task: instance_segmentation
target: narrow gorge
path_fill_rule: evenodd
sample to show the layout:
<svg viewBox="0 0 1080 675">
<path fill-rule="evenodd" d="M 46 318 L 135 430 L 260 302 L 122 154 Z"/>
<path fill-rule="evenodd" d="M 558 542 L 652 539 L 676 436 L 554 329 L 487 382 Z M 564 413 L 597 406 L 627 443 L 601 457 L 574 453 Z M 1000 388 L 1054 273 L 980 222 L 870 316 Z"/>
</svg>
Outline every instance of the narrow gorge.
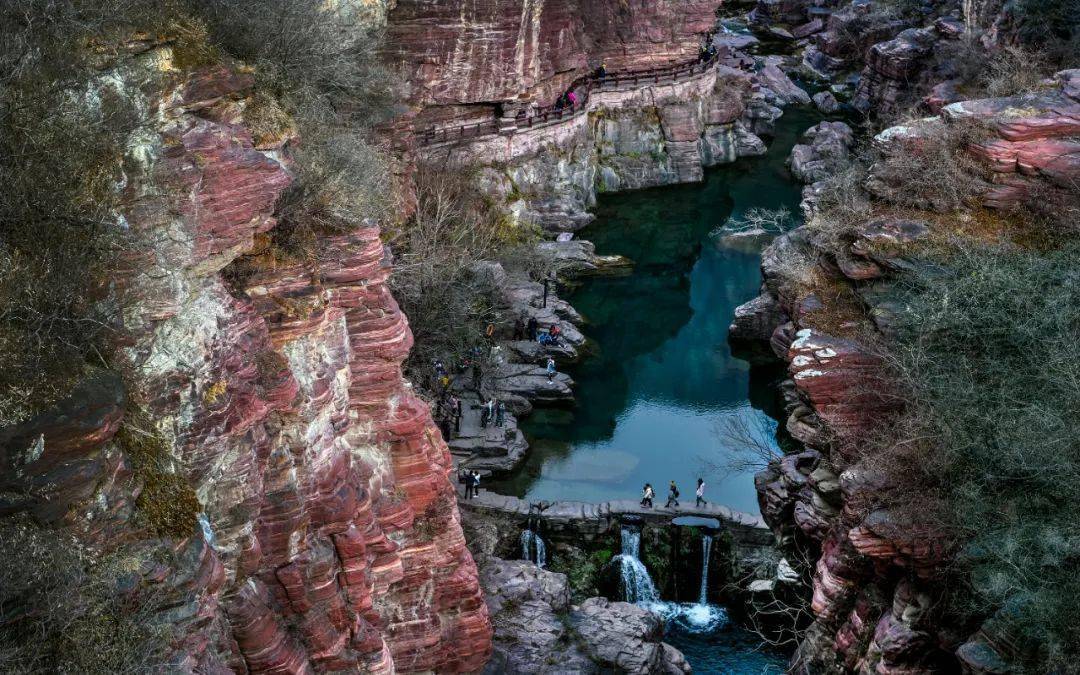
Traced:
<svg viewBox="0 0 1080 675">
<path fill-rule="evenodd" d="M 1080 403 L 1078 236 L 1080 217 L 1080 10 L 1071 0 L 329 0 L 12 0 L 0 9 L 0 541 L 0 669 L 5 672 L 170 673 L 1077 673 L 1080 449 L 1071 422 Z"/>
</svg>

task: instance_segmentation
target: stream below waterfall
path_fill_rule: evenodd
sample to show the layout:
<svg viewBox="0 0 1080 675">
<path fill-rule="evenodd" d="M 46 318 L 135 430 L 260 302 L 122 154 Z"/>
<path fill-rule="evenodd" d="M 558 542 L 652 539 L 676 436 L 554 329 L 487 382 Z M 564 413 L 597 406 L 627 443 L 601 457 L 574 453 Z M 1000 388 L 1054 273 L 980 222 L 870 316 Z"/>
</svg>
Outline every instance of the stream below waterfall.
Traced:
<svg viewBox="0 0 1080 675">
<path fill-rule="evenodd" d="M 663 504 L 669 479 L 679 483 L 683 505 L 693 505 L 695 480 L 701 475 L 707 483 L 706 498 L 741 511 L 758 513 L 752 468 L 733 470 L 723 467 L 734 443 L 722 430 L 733 421 L 772 441 L 779 414 L 775 385 L 782 372 L 770 367 L 755 367 L 731 354 L 726 333 L 736 307 L 759 293 L 761 240 L 723 241 L 715 231 L 730 220 L 740 219 L 749 209 L 786 207 L 791 213 L 790 228 L 798 224 L 801 186 L 790 177 L 784 163 L 801 134 L 824 117 L 812 109 L 789 108 L 778 122 L 767 153 L 707 171 L 704 182 L 599 197 L 595 221 L 579 235 L 595 243 L 598 254 L 623 254 L 636 262 L 632 275 L 587 279 L 565 298 L 588 320 L 584 330 L 592 342 L 592 353 L 568 370 L 576 383 L 574 408 L 538 408 L 522 425 L 532 449 L 517 475 L 492 485 L 495 491 L 534 500 L 598 501 L 639 497 L 644 482 L 655 486 L 658 506 Z M 638 554 L 637 543 L 624 541 L 619 561 L 627 598 L 660 613 L 667 622 L 667 641 L 682 650 L 697 674 L 783 672 L 786 656 L 761 648 L 759 639 L 727 619 L 725 608 L 707 603 L 663 603 Z M 523 557 L 535 560 L 540 551 L 526 534 Z"/>
</svg>

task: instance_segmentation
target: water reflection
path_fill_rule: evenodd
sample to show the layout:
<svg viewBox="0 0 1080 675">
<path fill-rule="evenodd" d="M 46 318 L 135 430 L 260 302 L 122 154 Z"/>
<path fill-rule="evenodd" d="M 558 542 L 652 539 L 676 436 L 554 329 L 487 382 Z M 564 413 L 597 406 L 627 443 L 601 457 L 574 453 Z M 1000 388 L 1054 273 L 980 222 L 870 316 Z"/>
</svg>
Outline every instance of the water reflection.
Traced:
<svg viewBox="0 0 1080 675">
<path fill-rule="evenodd" d="M 693 483 L 706 471 L 702 461 L 722 462 L 729 442 L 716 430 L 734 418 L 751 427 L 776 424 L 776 368 L 753 367 L 732 355 L 725 335 L 735 307 L 757 294 L 760 283 L 758 248 L 721 244 L 709 232 L 753 207 L 772 208 L 784 206 L 797 214 L 801 187 L 790 180 L 784 162 L 799 133 L 820 119 L 812 111 L 788 111 L 767 154 L 708 172 L 704 183 L 655 189 L 601 198 L 595 223 L 581 233 L 603 254 L 623 254 L 637 262 L 632 276 L 590 279 L 568 298 L 588 321 L 585 331 L 593 342 L 594 354 L 569 371 L 577 383 L 577 406 L 571 410 L 538 410 L 522 425 L 534 448 L 518 476 L 495 486 L 499 491 L 537 499 L 599 500 L 637 497 L 644 482 L 651 482 L 663 500 L 668 480 L 675 479 L 681 487 L 683 503 L 693 503 Z M 705 473 L 708 498 L 744 511 L 758 510 L 749 469 L 741 473 Z"/>
</svg>

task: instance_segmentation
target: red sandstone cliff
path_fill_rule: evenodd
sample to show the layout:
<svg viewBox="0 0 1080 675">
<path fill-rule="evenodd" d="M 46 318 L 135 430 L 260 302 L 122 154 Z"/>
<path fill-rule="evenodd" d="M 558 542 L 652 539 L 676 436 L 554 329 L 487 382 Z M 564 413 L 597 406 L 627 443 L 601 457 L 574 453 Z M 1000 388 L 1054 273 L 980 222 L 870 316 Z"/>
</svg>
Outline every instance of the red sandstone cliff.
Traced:
<svg viewBox="0 0 1080 675">
<path fill-rule="evenodd" d="M 783 386 L 789 415 L 786 428 L 804 447 L 774 462 L 755 478 L 762 512 L 783 545 L 807 553 L 812 590 L 809 608 L 813 618 L 793 662 L 800 672 L 848 672 L 890 674 L 953 672 L 980 673 L 1013 672 L 1007 661 L 1016 647 L 988 621 L 980 629 L 948 615 L 946 598 L 962 586 L 950 577 L 950 541 L 875 502 L 875 493 L 908 479 L 874 467 L 866 441 L 888 424 L 903 402 L 890 394 L 890 378 L 874 333 L 889 334 L 891 317 L 907 309 L 889 295 L 909 264 L 904 253 L 950 226 L 940 216 L 924 220 L 889 216 L 870 219 L 840 238 L 821 235 L 811 227 L 801 227 L 777 239 L 763 255 L 766 293 L 738 310 L 734 334 L 752 333 L 788 364 L 789 381 Z M 1032 96 L 969 100 L 947 106 L 939 119 L 888 130 L 875 139 L 886 156 L 893 152 L 919 153 L 924 134 L 940 126 L 975 119 L 986 133 L 965 148 L 983 166 L 986 178 L 973 196 L 990 209 L 1035 208 L 1033 200 L 1056 206 L 1080 175 L 1074 136 L 1080 116 L 1080 70 L 1055 74 L 1052 87 Z M 808 292 L 784 281 L 784 261 L 806 259 L 814 276 L 828 280 L 826 293 Z M 887 172 L 877 167 L 867 185 L 877 199 L 888 201 L 898 188 Z"/>
<path fill-rule="evenodd" d="M 389 15 L 388 46 L 393 60 L 399 64 L 412 87 L 412 102 L 422 106 L 455 106 L 531 99 L 546 106 L 574 79 L 605 62 L 609 70 L 641 69 L 690 60 L 697 55 L 705 33 L 713 29 L 718 2 L 711 0 L 674 1 L 662 0 L 487 0 L 480 2 L 450 1 L 438 3 L 402 0 Z"/>
<path fill-rule="evenodd" d="M 113 282 L 123 321 L 112 362 L 122 376 L 92 377 L 56 409 L 3 434 L 6 492 L 0 512 L 30 511 L 41 524 L 67 527 L 98 551 L 152 537 L 147 510 L 161 509 L 173 531 L 160 544 L 168 565 L 144 564 L 133 583 L 140 588 L 169 588 L 179 604 L 167 621 L 179 629 L 170 648 L 176 670 L 191 672 L 461 672 L 481 669 L 491 650 L 491 630 L 473 559 L 465 547 L 451 482 L 449 454 L 426 405 L 413 394 L 400 369 L 413 340 L 407 322 L 386 286 L 389 267 L 376 224 L 357 224 L 349 233 L 322 239 L 311 257 L 303 262 L 260 260 L 244 275 L 233 274 L 238 259 L 266 248 L 262 234 L 276 227 L 275 201 L 290 182 L 288 138 L 258 147 L 244 121 L 253 82 L 243 72 L 220 66 L 185 72 L 174 63 L 169 46 L 159 46 L 125 60 L 105 85 L 138 101 L 150 123 L 132 135 L 123 165 L 124 223 L 137 256 Z M 116 432 L 125 424 L 156 443 L 155 463 L 177 489 L 159 493 Z M 201 513 L 198 526 L 180 506 L 195 497 Z"/>
</svg>

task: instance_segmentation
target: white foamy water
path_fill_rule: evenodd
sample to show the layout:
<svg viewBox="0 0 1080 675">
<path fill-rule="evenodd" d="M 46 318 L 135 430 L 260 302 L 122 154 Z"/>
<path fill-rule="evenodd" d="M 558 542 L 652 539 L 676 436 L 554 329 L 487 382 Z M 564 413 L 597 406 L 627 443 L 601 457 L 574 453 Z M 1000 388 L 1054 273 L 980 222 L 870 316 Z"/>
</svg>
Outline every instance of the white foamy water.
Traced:
<svg viewBox="0 0 1080 675">
<path fill-rule="evenodd" d="M 707 592 L 708 559 L 712 541 L 710 536 L 705 537 L 703 544 L 706 548 L 701 587 L 701 603 L 677 603 L 662 601 L 646 567 L 640 560 L 640 531 L 624 526 L 621 531 L 621 554 L 614 558 L 619 561 L 624 600 L 638 605 L 658 615 L 666 622 L 675 622 L 684 630 L 691 633 L 708 633 L 721 627 L 728 622 L 727 614 L 722 607 L 707 604 L 704 600 Z"/>
<path fill-rule="evenodd" d="M 521 534 L 522 555 L 523 559 L 533 562 L 540 568 L 544 568 L 547 562 L 545 542 L 539 534 L 531 529 L 526 529 Z"/>
</svg>

